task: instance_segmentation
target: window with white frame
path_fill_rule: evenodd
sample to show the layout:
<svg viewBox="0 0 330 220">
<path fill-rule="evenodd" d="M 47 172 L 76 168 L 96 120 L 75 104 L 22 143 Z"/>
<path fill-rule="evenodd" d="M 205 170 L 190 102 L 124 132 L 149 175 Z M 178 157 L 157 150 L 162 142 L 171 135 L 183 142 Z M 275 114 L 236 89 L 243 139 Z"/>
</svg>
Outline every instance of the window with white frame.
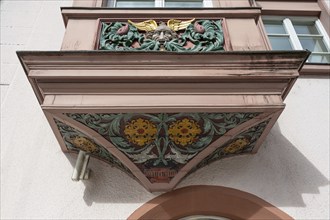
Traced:
<svg viewBox="0 0 330 220">
<path fill-rule="evenodd" d="M 306 49 L 312 52 L 308 60 L 309 63 L 330 63 L 330 54 L 329 37 L 326 32 L 319 20 L 316 18 L 294 17 L 285 18 L 283 17 L 263 17 L 263 21 L 269 39 L 273 50 L 302 50 Z"/>
<path fill-rule="evenodd" d="M 175 8 L 195 8 L 208 7 L 212 7 L 212 0 L 108 0 L 107 3 L 107 7 L 126 8 L 151 8 L 156 7 Z"/>
</svg>

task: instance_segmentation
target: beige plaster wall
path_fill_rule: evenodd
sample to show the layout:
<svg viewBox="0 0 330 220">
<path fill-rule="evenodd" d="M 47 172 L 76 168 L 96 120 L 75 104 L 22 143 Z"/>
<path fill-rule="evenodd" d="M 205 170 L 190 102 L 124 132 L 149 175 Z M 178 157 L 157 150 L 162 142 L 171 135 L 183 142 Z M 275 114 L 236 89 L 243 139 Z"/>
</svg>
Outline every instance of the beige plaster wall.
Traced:
<svg viewBox="0 0 330 220">
<path fill-rule="evenodd" d="M 70 0 L 46 1 L 48 0 L 14 0 L 1 0 L 0 4 L 1 8 L 0 22 L 1 24 L 0 40 L 1 58 L 1 75 L 0 79 L 1 97 L 1 104 L 3 104 L 7 97 L 7 95 L 15 78 L 20 76 L 18 76 L 21 69 L 16 53 L 17 50 L 58 50 L 61 45 L 65 29 L 63 23 L 60 13 L 60 6 L 72 6 L 72 1 Z"/>
<path fill-rule="evenodd" d="M 67 0 L 59 1 L 1 1 L 1 158 L 1 195 L 0 219 L 126 219 L 136 208 L 159 194 L 151 194 L 135 181 L 120 171 L 92 158 L 89 165 L 93 171 L 90 181 L 72 182 L 71 176 L 76 156 L 63 154 L 35 97 L 15 54 L 15 50 L 60 50 L 64 28 L 59 9 L 60 6 L 69 6 L 73 3 Z M 217 162 L 205 167 L 183 180 L 178 187 L 189 185 L 204 184 L 227 186 L 252 193 L 280 208 L 296 219 L 329 219 L 329 98 L 330 91 L 329 78 L 304 77 L 299 79 L 286 100 L 287 106 L 279 120 L 256 155 L 238 157 Z"/>
</svg>

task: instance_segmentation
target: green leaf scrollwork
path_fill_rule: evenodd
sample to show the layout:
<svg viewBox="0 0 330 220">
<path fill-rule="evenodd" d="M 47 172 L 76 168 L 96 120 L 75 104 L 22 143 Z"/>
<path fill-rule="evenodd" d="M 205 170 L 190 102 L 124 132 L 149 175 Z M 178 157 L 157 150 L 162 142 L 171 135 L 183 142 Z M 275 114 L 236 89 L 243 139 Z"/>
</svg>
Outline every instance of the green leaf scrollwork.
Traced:
<svg viewBox="0 0 330 220">
<path fill-rule="evenodd" d="M 222 136 L 231 129 L 255 117 L 259 113 L 175 113 L 169 114 L 165 113 L 153 114 L 134 114 L 130 113 L 122 114 L 86 114 L 76 113 L 72 114 L 68 113 L 67 116 L 75 120 L 96 131 L 115 146 L 136 164 L 143 164 L 149 162 L 153 167 L 162 166 L 166 166 L 170 164 L 185 164 L 196 155 L 214 141 Z"/>
<path fill-rule="evenodd" d="M 157 36 L 162 33 L 155 31 L 146 32 L 148 31 L 139 31 L 136 27 L 126 22 L 117 22 L 111 23 L 101 22 L 101 30 L 99 44 L 99 50 L 122 51 L 161 51 L 184 52 L 196 52 L 219 51 L 224 51 L 224 36 L 222 28 L 222 20 L 198 20 L 191 24 L 184 30 L 173 32 L 171 37 L 161 42 Z"/>
</svg>

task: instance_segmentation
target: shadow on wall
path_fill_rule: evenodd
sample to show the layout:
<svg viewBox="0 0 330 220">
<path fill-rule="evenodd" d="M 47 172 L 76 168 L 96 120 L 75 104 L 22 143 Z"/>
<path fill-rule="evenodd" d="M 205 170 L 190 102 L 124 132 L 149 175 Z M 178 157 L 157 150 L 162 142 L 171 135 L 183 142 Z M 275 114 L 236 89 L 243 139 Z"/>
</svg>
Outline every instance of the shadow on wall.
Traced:
<svg viewBox="0 0 330 220">
<path fill-rule="evenodd" d="M 329 181 L 299 150 L 299 146 L 294 146 L 281 132 L 277 122 L 272 129 L 265 142 L 261 147 L 256 155 L 251 155 L 241 156 L 225 159 L 214 163 L 201 169 L 187 177 L 184 181 L 179 184 L 179 187 L 195 184 L 205 184 L 225 186 L 249 192 L 266 200 L 266 201 L 281 207 L 306 207 L 301 194 L 319 194 L 319 187 L 329 185 Z"/>
<path fill-rule="evenodd" d="M 264 199 L 268 202 L 284 207 L 304 207 L 305 205 L 303 201 L 302 194 L 319 194 L 319 187 L 328 185 L 329 181 L 318 170 L 303 154 L 299 152 L 299 146 L 294 146 L 283 136 L 277 122 L 257 154 L 234 157 L 215 162 L 199 170 L 185 178 L 176 188 L 192 185 L 214 185 L 225 186 L 251 193 Z M 84 199 L 87 205 L 92 205 L 94 203 L 143 203 L 162 193 L 150 193 L 145 189 L 136 181 L 119 170 L 101 161 L 92 158 L 89 165 L 92 170 L 91 178 L 87 181 L 83 181 L 86 187 L 84 194 Z M 69 155 L 67 157 L 74 166 L 76 160 L 75 156 Z"/>
<path fill-rule="evenodd" d="M 84 200 L 87 205 L 90 206 L 94 203 L 138 203 L 145 202 L 151 199 L 155 196 L 160 194 L 153 194 L 148 191 L 134 179 L 115 167 L 113 167 L 107 163 L 91 157 L 88 167 L 91 171 L 89 180 L 82 180 L 86 188 L 83 197 Z M 76 155 L 70 154 L 66 154 L 68 159 L 74 168 L 76 161 Z"/>
</svg>

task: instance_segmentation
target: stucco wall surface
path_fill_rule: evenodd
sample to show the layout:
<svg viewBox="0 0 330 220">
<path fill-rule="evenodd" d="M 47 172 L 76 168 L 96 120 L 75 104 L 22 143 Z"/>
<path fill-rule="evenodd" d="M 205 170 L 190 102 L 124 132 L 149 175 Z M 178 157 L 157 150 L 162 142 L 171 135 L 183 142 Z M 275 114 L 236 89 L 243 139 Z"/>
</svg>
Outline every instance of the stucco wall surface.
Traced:
<svg viewBox="0 0 330 220">
<path fill-rule="evenodd" d="M 93 172 L 90 181 L 71 182 L 71 176 L 76 156 L 63 154 L 50 128 L 15 54 L 15 50 L 56 50 L 60 48 L 64 30 L 60 12 L 60 6 L 69 6 L 73 3 L 69 0 L 57 1 L 1 1 L 1 202 L 1 219 L 125 219 L 139 206 L 158 195 L 147 192 L 141 185 L 120 171 L 92 158 L 89 165 Z M 287 106 L 257 155 L 236 157 L 219 161 L 201 169 L 184 179 L 178 187 L 201 184 L 220 185 L 238 189 L 255 194 L 283 210 L 296 219 L 329 219 L 329 98 L 330 91 L 329 78 L 301 77 L 286 100 Z"/>
<path fill-rule="evenodd" d="M 296 83 L 285 101 L 287 106 L 256 155 L 235 157 L 216 162 L 199 170 L 185 179 L 178 187 L 186 186 L 192 184 L 200 184 L 207 183 L 211 185 L 220 185 L 242 190 L 256 195 L 281 209 L 295 219 L 329 219 L 329 99 L 330 89 L 329 78 L 316 78 L 300 77 Z"/>
</svg>

